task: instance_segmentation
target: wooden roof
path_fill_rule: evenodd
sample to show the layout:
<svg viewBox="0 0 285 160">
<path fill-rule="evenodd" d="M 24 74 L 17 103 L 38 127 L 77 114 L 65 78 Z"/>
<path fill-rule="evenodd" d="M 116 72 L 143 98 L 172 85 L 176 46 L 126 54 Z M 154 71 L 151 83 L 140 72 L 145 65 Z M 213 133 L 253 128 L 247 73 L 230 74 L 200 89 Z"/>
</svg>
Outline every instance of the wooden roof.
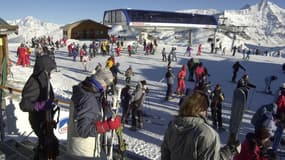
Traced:
<svg viewBox="0 0 285 160">
<path fill-rule="evenodd" d="M 75 27 L 79 25 L 83 22 L 88 22 L 95 23 L 99 25 L 103 26 L 109 29 L 111 28 L 95 21 L 88 19 L 84 19 L 86 20 L 82 20 L 69 24 L 67 24 L 61 27 L 62 29 L 66 29 L 70 27 Z"/>
<path fill-rule="evenodd" d="M 0 18 L 0 34 L 9 34 L 10 33 L 17 32 L 18 28 L 19 27 L 15 25 L 11 25 L 9 24 L 4 20 Z"/>
</svg>

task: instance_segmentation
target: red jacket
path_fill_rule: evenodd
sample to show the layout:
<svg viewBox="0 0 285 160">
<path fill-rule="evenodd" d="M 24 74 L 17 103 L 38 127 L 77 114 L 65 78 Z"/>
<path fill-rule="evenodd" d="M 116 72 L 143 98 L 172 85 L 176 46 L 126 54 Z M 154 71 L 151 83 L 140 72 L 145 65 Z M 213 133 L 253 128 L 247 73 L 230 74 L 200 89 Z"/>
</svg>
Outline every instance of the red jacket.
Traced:
<svg viewBox="0 0 285 160">
<path fill-rule="evenodd" d="M 183 65 L 182 69 L 179 71 L 178 76 L 179 81 L 181 78 L 183 81 L 186 75 L 186 67 L 187 66 Z"/>
<path fill-rule="evenodd" d="M 234 158 L 234 160 L 269 160 L 266 158 L 261 156 L 263 155 L 259 154 L 261 153 L 261 149 L 257 145 L 255 141 L 253 133 L 248 133 L 250 134 L 247 134 L 246 138 L 242 144 L 241 146 L 241 150 L 240 154 L 236 155 Z"/>
<path fill-rule="evenodd" d="M 280 93 L 282 94 L 279 96 L 278 97 L 276 103 L 278 107 L 278 112 L 284 112 L 285 114 L 285 92 L 284 91 Z"/>
</svg>

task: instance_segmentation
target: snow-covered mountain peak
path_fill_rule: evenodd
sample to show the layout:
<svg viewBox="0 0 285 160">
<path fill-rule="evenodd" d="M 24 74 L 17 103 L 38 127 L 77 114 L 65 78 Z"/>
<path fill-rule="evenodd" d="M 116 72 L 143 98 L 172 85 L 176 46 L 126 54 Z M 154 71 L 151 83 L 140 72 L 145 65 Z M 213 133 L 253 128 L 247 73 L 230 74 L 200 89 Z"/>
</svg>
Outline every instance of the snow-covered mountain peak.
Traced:
<svg viewBox="0 0 285 160">
<path fill-rule="evenodd" d="M 28 16 L 21 19 L 14 20 L 10 21 L 6 21 L 10 24 L 13 25 L 18 25 L 19 27 L 19 33 L 20 34 L 16 35 L 15 34 L 9 35 L 9 40 L 13 42 L 22 42 L 26 41 L 31 40 L 31 38 L 36 36 L 37 37 L 45 35 L 46 36 L 51 36 L 56 40 L 61 38 L 62 36 L 62 32 L 60 28 L 60 25 L 52 23 L 45 22 L 39 19 L 32 16 Z"/>
</svg>

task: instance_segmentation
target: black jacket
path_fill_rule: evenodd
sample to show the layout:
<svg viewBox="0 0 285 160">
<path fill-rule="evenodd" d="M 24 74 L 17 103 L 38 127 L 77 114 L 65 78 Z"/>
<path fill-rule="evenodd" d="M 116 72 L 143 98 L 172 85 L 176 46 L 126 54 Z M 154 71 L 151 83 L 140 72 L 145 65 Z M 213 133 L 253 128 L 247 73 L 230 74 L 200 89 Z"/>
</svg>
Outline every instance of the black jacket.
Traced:
<svg viewBox="0 0 285 160">
<path fill-rule="evenodd" d="M 45 101 L 48 99 L 54 100 L 54 95 L 53 90 L 51 84 L 50 87 L 49 95 L 48 96 L 48 91 L 49 77 L 51 70 L 55 69 L 56 67 L 55 61 L 50 58 L 49 56 L 45 55 L 44 56 L 38 57 L 36 61 L 32 75 L 31 75 L 26 83 L 22 92 L 22 98 L 20 103 L 20 107 L 22 111 L 27 112 L 29 112 L 29 119 L 31 126 L 35 132 L 38 137 L 41 137 L 40 128 L 42 122 L 45 121 L 45 113 L 46 112 L 42 111 L 37 112 L 34 107 L 36 102 Z"/>
</svg>

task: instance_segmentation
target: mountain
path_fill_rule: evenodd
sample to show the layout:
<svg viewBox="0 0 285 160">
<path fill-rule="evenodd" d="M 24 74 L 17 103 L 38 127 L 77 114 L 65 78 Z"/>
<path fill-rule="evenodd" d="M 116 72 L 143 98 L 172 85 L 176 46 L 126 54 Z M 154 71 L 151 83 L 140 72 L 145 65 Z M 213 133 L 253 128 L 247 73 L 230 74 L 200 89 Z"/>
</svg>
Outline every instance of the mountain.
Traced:
<svg viewBox="0 0 285 160">
<path fill-rule="evenodd" d="M 263 45 L 285 45 L 284 41 L 285 39 L 285 9 L 280 8 L 279 6 L 267 0 L 261 0 L 260 3 L 250 6 L 245 7 L 240 10 L 225 10 L 223 16 L 227 18 L 227 24 L 229 25 L 242 26 L 246 26 L 245 33 L 251 37 L 251 40 L 248 40 L 252 43 Z M 242 37 L 240 41 L 243 41 Z"/>
<path fill-rule="evenodd" d="M 6 21 L 10 24 L 13 25 L 17 25 L 19 26 L 18 35 L 15 34 L 9 35 L 9 41 L 12 42 L 20 42 L 27 41 L 31 40 L 32 37 L 37 36 L 35 37 L 44 36 L 52 36 L 54 40 L 60 39 L 62 34 L 62 32 L 60 28 L 60 25 L 46 22 L 41 21 L 41 20 L 31 16 L 27 16 L 27 17 L 20 19 L 10 21 Z"/>
</svg>

